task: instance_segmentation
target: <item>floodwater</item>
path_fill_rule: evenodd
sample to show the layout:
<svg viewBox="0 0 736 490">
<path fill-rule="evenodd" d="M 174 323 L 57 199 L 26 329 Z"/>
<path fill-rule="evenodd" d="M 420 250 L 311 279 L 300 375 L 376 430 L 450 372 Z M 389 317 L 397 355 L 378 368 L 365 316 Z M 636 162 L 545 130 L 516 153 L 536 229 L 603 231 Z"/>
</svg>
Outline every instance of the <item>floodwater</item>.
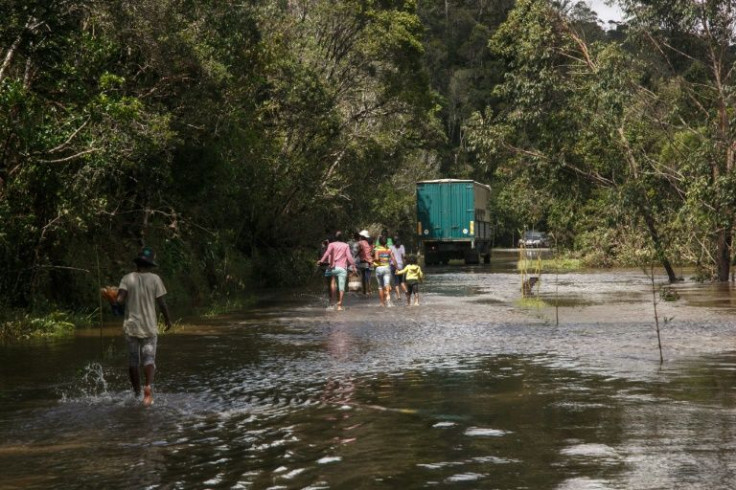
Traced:
<svg viewBox="0 0 736 490">
<path fill-rule="evenodd" d="M 516 252 L 495 251 L 491 266 L 428 267 L 419 307 L 380 308 L 377 301 L 348 296 L 346 312 L 327 311 L 319 291 L 290 291 L 265 297 L 252 311 L 186 324 L 160 337 L 154 405 L 146 410 L 129 393 L 124 346 L 118 325 L 80 332 L 72 339 L 0 347 L 0 488 L 343 489 L 477 488 L 482 489 L 727 489 L 736 487 L 736 354 L 734 334 L 735 291 L 686 281 L 676 285 L 679 301 L 657 303 L 664 361 L 660 366 L 650 277 L 638 269 L 543 274 L 533 300 L 522 302 Z"/>
</svg>

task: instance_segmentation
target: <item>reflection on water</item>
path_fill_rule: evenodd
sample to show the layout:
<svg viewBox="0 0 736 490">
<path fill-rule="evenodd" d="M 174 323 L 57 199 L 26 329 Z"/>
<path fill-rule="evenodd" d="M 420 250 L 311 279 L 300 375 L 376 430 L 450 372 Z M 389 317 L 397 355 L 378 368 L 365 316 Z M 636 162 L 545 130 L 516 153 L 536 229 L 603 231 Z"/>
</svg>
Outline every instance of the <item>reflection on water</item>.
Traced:
<svg viewBox="0 0 736 490">
<path fill-rule="evenodd" d="M 346 312 L 325 312 L 318 291 L 298 292 L 259 304 L 254 311 L 184 328 L 160 339 L 155 406 L 144 410 L 128 390 L 123 343 L 116 326 L 55 343 L 3 347 L 0 382 L 0 460 L 3 464 L 2 488 L 533 488 L 574 489 L 731 488 L 736 467 L 735 420 L 736 355 L 733 349 L 730 291 L 685 283 L 679 286 L 681 301 L 659 305 L 663 316 L 671 317 L 663 331 L 666 364 L 659 366 L 653 323 L 650 280 L 640 271 L 544 275 L 539 294 L 549 306 L 557 299 L 559 325 L 552 321 L 554 307 L 519 308 L 519 279 L 511 266 L 513 257 L 496 255 L 491 267 L 429 267 L 420 308 L 379 309 L 376 302 L 349 297 Z"/>
</svg>

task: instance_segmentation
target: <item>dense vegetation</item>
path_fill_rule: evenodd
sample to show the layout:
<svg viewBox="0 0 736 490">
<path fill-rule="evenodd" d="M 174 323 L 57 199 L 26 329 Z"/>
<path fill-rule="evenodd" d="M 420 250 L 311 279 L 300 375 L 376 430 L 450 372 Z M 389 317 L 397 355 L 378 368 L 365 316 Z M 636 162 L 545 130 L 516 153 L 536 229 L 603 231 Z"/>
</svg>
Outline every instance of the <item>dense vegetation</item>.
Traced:
<svg viewBox="0 0 736 490">
<path fill-rule="evenodd" d="M 415 180 L 443 177 L 471 178 L 492 184 L 498 243 L 528 226 L 553 232 L 558 244 L 599 264 L 659 262 L 675 281 L 675 264 L 697 263 L 706 276 L 728 281 L 736 199 L 733 129 L 734 12 L 729 1 L 624 0 L 628 23 L 605 31 L 585 4 L 539 0 L 283 0 L 136 0 L 125 2 L 94 0 L 0 0 L 0 310 L 92 309 L 96 304 L 99 284 L 114 282 L 129 268 L 136 249 L 144 243 L 156 248 L 173 299 L 200 305 L 256 285 L 278 285 L 309 275 L 318 240 L 331 230 L 387 226 L 413 241 Z"/>
</svg>

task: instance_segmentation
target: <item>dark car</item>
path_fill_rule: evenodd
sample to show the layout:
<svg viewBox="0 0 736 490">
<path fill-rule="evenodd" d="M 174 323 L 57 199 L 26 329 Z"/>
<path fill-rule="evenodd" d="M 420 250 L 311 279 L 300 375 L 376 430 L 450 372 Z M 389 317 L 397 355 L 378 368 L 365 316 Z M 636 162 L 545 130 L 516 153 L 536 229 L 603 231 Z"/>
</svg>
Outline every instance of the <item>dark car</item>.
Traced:
<svg viewBox="0 0 736 490">
<path fill-rule="evenodd" d="M 535 248 L 549 248 L 549 240 L 545 232 L 531 231 L 526 231 L 523 235 L 518 242 L 518 247 Z"/>
</svg>

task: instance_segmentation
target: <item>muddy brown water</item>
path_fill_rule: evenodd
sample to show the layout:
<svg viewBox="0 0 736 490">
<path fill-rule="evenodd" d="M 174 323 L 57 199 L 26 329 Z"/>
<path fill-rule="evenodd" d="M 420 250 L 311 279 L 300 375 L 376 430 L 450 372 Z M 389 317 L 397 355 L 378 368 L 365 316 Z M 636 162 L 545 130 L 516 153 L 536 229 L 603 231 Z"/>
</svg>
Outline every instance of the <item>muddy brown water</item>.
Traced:
<svg viewBox="0 0 736 490">
<path fill-rule="evenodd" d="M 250 311 L 185 325 L 160 338 L 155 406 L 145 410 L 129 393 L 123 343 L 118 326 L 82 331 L 69 340 L 3 346 L 0 377 L 0 488 L 146 488 L 381 489 L 385 488 L 608 489 L 735 488 L 736 469 L 736 405 L 735 292 L 730 288 L 686 282 L 676 285 L 680 300 L 658 303 L 665 363 L 660 366 L 649 277 L 635 269 L 543 274 L 536 302 L 521 303 L 515 251 L 497 251 L 490 266 L 428 268 L 419 307 L 378 308 L 377 301 L 348 296 L 344 312 L 327 311 L 318 290 L 288 291 L 266 297 Z"/>
</svg>

